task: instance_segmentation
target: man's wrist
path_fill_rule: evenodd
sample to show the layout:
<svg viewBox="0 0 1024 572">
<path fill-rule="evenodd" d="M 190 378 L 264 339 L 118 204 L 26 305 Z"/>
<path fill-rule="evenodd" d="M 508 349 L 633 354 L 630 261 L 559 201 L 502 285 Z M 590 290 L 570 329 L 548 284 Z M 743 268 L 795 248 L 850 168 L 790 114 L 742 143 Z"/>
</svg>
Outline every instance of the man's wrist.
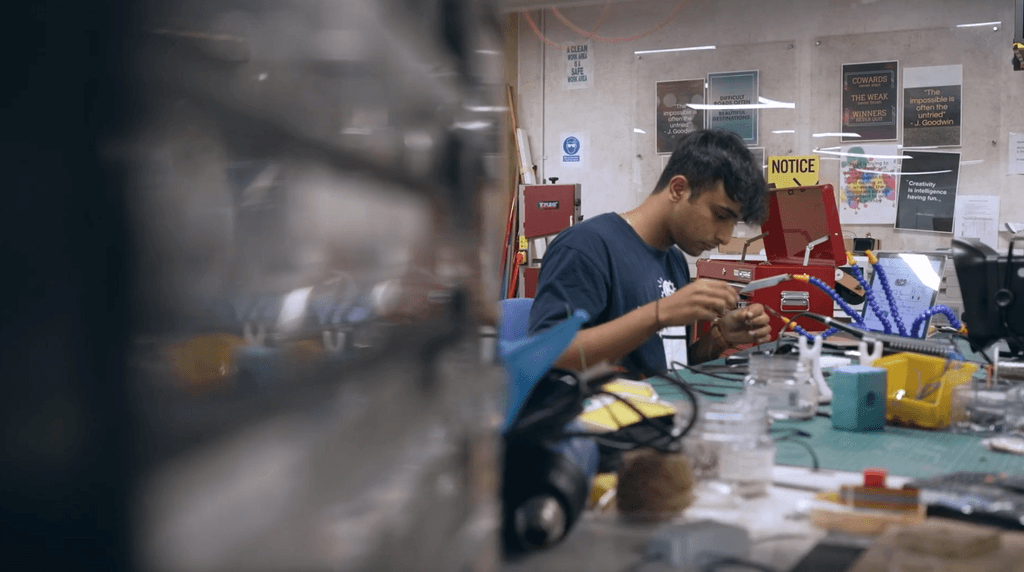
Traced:
<svg viewBox="0 0 1024 572">
<path fill-rule="evenodd" d="M 718 322 L 716 322 L 711 325 L 709 332 L 717 353 L 720 353 L 725 350 L 734 347 L 734 346 L 724 335 Z"/>
</svg>

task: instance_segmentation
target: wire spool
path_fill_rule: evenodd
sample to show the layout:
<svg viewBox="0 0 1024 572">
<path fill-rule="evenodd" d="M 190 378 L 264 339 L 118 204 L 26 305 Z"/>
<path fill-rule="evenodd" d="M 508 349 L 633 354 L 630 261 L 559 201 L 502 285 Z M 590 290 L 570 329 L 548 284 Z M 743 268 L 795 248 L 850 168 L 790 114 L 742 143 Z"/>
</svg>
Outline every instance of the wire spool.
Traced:
<svg viewBox="0 0 1024 572">
<path fill-rule="evenodd" d="M 674 518 L 693 503 L 695 480 L 693 468 L 688 458 L 684 455 L 660 453 L 651 449 L 642 449 L 624 454 L 622 465 L 618 472 L 617 506 L 620 514 L 635 522 L 646 523 L 660 522 Z"/>
</svg>

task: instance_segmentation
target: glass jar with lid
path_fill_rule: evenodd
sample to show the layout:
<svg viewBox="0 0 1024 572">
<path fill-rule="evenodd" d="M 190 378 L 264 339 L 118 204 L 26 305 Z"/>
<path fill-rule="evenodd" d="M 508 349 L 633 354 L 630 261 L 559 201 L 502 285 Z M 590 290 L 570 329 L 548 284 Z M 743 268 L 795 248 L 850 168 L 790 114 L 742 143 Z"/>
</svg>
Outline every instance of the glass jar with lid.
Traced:
<svg viewBox="0 0 1024 572">
<path fill-rule="evenodd" d="M 776 449 L 773 441 L 768 434 L 767 402 L 762 395 L 739 394 L 722 401 L 701 403 L 700 416 L 694 430 L 686 439 L 686 451 L 693 464 L 696 478 L 700 481 L 723 485 L 729 492 L 740 497 L 753 497 L 765 494 L 772 479 L 772 471 Z"/>
<path fill-rule="evenodd" d="M 818 400 L 818 389 L 808 370 L 806 363 L 795 356 L 759 354 L 750 355 L 748 373 L 745 379 L 747 393 L 762 395 L 767 399 L 768 416 L 775 420 L 808 420 L 813 418 L 817 412 Z"/>
</svg>

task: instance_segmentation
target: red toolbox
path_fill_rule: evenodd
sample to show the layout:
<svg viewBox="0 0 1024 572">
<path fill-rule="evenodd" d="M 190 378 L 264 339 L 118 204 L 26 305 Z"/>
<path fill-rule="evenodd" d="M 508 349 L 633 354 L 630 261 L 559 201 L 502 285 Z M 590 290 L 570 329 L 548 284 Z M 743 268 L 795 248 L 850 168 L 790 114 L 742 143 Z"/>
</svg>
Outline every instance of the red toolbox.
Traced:
<svg viewBox="0 0 1024 572">
<path fill-rule="evenodd" d="M 769 217 L 761 227 L 767 261 L 699 259 L 696 263 L 697 277 L 725 280 L 740 286 L 748 282 L 781 274 L 808 274 L 834 288 L 837 268 L 846 262 L 844 243 L 833 188 L 830 184 L 769 190 Z M 776 286 L 759 290 L 753 293 L 750 302 L 762 304 L 791 319 L 803 310 L 829 317 L 833 315 L 833 299 L 818 287 L 802 281 L 790 280 Z M 825 327 L 810 318 L 802 317 L 796 322 L 809 331 L 821 331 Z M 781 319 L 771 316 L 772 338 L 774 339 L 783 326 Z M 699 323 L 698 332 L 703 329 Z"/>
</svg>

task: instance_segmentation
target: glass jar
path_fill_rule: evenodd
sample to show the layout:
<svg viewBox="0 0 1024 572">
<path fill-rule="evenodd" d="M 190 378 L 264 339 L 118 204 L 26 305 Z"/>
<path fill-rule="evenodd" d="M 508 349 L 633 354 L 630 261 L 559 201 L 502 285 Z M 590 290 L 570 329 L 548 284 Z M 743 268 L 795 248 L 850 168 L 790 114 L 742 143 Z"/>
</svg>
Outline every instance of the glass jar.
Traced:
<svg viewBox="0 0 1024 572">
<path fill-rule="evenodd" d="M 760 354 L 750 355 L 748 374 L 744 381 L 748 393 L 766 396 L 767 401 L 768 415 L 773 420 L 810 420 L 816 415 L 818 403 L 818 389 L 807 368 L 805 363 L 795 356 L 783 356 Z"/>
<path fill-rule="evenodd" d="M 1015 388 L 999 387 L 988 387 L 984 382 L 972 381 L 953 387 L 951 397 L 951 420 L 950 431 L 956 433 L 968 433 L 989 434 L 1013 430 L 1024 425 L 1024 404 L 1020 399 L 1020 394 Z"/>
<path fill-rule="evenodd" d="M 767 402 L 762 395 L 740 394 L 719 402 L 701 402 L 699 421 L 686 441 L 686 451 L 693 465 L 696 478 L 700 481 L 723 485 L 729 492 L 740 497 L 753 497 L 765 494 L 771 481 L 776 449 L 773 441 L 768 434 Z"/>
</svg>

